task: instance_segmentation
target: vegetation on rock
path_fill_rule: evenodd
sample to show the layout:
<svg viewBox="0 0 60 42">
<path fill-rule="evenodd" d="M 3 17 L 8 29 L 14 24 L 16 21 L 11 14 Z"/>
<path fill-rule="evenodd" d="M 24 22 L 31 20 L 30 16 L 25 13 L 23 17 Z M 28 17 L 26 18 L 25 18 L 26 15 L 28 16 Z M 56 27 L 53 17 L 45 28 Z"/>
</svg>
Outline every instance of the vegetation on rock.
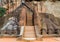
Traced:
<svg viewBox="0 0 60 42">
<path fill-rule="evenodd" d="M 4 16 L 5 12 L 6 14 L 6 9 L 2 7 L 0 7 L 0 17 Z"/>
</svg>

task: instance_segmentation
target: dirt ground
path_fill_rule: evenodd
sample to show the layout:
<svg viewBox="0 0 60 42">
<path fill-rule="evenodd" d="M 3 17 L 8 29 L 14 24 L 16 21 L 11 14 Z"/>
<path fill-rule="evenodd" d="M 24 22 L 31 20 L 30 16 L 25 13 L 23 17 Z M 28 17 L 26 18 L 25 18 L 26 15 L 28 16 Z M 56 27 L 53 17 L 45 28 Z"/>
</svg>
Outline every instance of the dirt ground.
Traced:
<svg viewBox="0 0 60 42">
<path fill-rule="evenodd" d="M 52 37 L 50 38 L 43 38 L 42 40 L 38 41 L 39 40 L 29 41 L 23 40 L 19 40 L 16 38 L 0 38 L 0 42 L 60 42 L 60 37 L 56 38 L 57 37 Z"/>
</svg>

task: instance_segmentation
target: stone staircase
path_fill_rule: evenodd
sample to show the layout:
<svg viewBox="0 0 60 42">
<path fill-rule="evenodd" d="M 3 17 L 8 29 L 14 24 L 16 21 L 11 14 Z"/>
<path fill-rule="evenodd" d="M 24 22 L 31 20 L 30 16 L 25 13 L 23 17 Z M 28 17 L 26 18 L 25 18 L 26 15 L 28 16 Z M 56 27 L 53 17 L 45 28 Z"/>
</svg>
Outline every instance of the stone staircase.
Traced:
<svg viewBox="0 0 60 42">
<path fill-rule="evenodd" d="M 36 39 L 35 30 L 34 31 L 34 26 L 25 26 L 24 35 L 23 34 L 24 38 L 25 39 L 29 40 L 27 39 L 31 40 L 29 39 L 33 40 L 31 39 Z"/>
</svg>

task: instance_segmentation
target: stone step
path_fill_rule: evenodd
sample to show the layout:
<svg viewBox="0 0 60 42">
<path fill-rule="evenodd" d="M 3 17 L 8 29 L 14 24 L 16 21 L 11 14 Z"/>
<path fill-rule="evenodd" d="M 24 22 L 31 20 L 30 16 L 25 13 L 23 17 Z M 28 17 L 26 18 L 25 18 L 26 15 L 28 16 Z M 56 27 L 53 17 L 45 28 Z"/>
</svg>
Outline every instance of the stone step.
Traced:
<svg viewBox="0 0 60 42">
<path fill-rule="evenodd" d="M 25 29 L 24 34 L 24 38 L 35 38 L 35 35 L 34 26 L 26 26 Z"/>
</svg>

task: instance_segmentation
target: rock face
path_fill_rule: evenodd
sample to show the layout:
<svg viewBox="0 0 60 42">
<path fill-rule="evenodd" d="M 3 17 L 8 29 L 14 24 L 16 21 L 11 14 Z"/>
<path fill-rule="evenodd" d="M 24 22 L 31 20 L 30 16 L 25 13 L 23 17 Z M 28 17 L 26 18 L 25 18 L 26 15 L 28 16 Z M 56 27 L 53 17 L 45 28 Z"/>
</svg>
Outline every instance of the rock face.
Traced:
<svg viewBox="0 0 60 42">
<path fill-rule="evenodd" d="M 31 26 L 33 22 L 32 22 L 34 20 L 34 22 L 35 23 L 34 26 L 37 25 L 40 27 L 38 28 L 40 31 L 39 31 L 40 33 L 45 35 L 45 34 L 60 34 L 59 32 L 60 30 L 59 30 L 60 29 L 60 25 L 58 19 L 56 18 L 57 17 L 59 18 L 59 16 L 57 16 L 57 14 L 55 12 L 56 3 L 53 2 L 36 2 L 36 3 L 31 2 L 33 3 L 33 6 L 32 5 L 31 6 L 30 5 L 28 5 L 28 3 L 27 3 L 28 6 L 30 6 L 31 9 L 34 11 L 34 19 L 32 21 L 32 13 L 28 10 L 24 12 L 23 14 L 25 14 L 25 15 L 27 18 L 26 19 L 28 20 L 26 21 L 27 25 L 30 25 Z M 27 15 L 24 13 L 27 12 Z M 31 7 L 33 7 L 32 9 Z M 47 4 L 47 3 L 49 3 Z M 26 8 L 25 9 L 26 10 Z M 23 17 L 23 15 L 22 16 Z M 39 4 L 39 5 L 38 4 Z M 57 6 L 58 7 L 58 6 Z M 45 8 L 46 8 L 46 9 Z M 57 11 L 57 10 L 56 10 Z M 58 13 L 58 12 L 57 13 Z"/>
<path fill-rule="evenodd" d="M 46 9 L 46 13 L 49 13 L 54 15 L 55 16 L 60 18 L 60 1 L 52 2 L 47 2 L 47 1 L 43 4 L 45 4 L 47 11 Z"/>
<path fill-rule="evenodd" d="M 54 13 L 55 16 L 60 18 L 60 9 L 59 11 L 60 7 L 60 2 L 56 2 L 55 4 Z"/>
<path fill-rule="evenodd" d="M 45 34 L 60 34 L 59 32 L 60 32 L 60 14 L 59 14 L 60 13 L 60 10 L 59 9 L 60 9 L 60 6 L 59 6 L 60 2 L 55 2 L 55 3 L 53 2 L 46 1 L 46 2 L 30 2 L 30 3 L 27 3 L 27 6 L 29 6 L 33 10 L 34 14 L 29 9 L 27 9 L 27 7 L 23 7 L 21 8 L 21 11 L 19 10 L 19 15 L 20 17 L 19 17 L 19 26 L 34 26 L 37 25 L 38 27 L 37 29 L 39 29 L 40 34 L 46 35 Z M 12 25 L 10 25 L 11 23 L 7 26 L 7 28 L 9 31 L 8 32 L 14 28 L 16 29 L 17 25 L 16 26 L 14 21 L 12 21 L 12 24 L 14 25 L 14 27 Z M 6 28 L 4 28 L 2 29 L 2 32 L 4 29 L 6 29 Z M 8 21 L 8 24 L 10 21 Z M 18 12 L 16 14 L 18 14 Z M 35 22 L 33 23 L 33 22 Z M 58 4 L 58 5 L 57 4 Z M 20 8 L 20 7 L 19 7 Z M 34 24 L 34 25 L 33 25 Z M 11 33 L 11 32 L 10 32 Z"/>
<path fill-rule="evenodd" d="M 39 8 L 35 10 L 35 12 L 36 14 L 34 15 L 39 14 L 41 16 L 36 16 L 35 19 L 35 21 L 37 21 L 41 20 L 40 21 L 40 23 L 39 23 L 41 26 L 41 29 L 40 27 L 38 28 L 42 30 L 40 30 L 41 34 L 45 34 L 43 35 L 48 34 L 60 34 L 58 31 L 60 31 L 59 28 L 60 30 L 60 25 L 58 19 L 59 17 L 60 19 L 59 12 L 60 10 L 57 10 L 54 8 L 58 8 L 59 9 L 59 6 L 55 4 L 58 4 L 60 2 L 56 3 L 58 2 L 53 3 L 55 2 L 51 2 L 47 1 L 49 2 L 42 2 L 43 4 L 41 6 L 41 2 L 38 2 L 34 5 L 38 4 L 39 5 L 35 7 Z M 36 20 L 36 17 L 40 17 L 42 19 L 40 20 L 40 19 L 38 20 Z M 45 10 L 45 8 L 46 8 L 46 9 Z M 56 12 L 55 13 L 55 11 L 56 11 Z M 58 15 L 57 16 L 57 14 L 58 14 Z M 57 18 L 56 19 L 56 17 L 57 17 Z"/>
</svg>

